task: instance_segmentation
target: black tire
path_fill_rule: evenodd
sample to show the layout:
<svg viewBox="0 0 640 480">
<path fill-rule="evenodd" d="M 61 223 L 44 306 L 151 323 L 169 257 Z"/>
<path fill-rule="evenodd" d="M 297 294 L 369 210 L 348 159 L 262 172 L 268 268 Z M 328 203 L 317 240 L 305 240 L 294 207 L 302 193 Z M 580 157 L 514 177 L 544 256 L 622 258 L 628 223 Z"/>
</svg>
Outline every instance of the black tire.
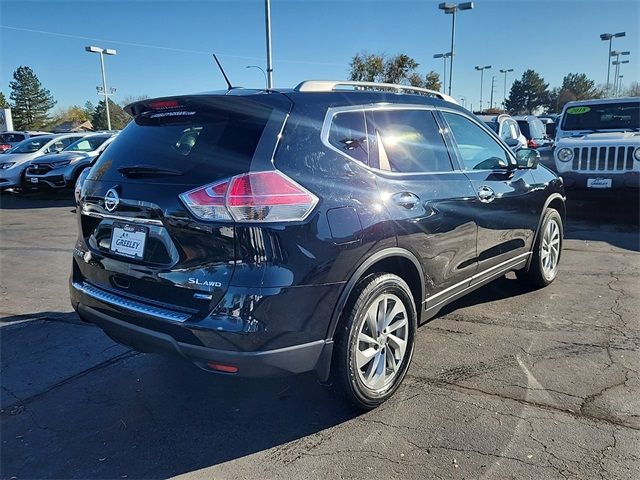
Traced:
<svg viewBox="0 0 640 480">
<path fill-rule="evenodd" d="M 28 181 L 27 183 L 26 174 L 26 168 L 22 173 L 20 177 L 20 182 L 19 187 L 20 193 L 24 193 L 29 192 L 35 190 L 35 189 Z"/>
<path fill-rule="evenodd" d="M 554 281 L 557 275 L 559 262 L 561 257 L 563 240 L 563 224 L 561 216 L 557 210 L 550 208 L 545 211 L 535 243 L 532 250 L 532 255 L 530 264 L 527 270 L 523 269 L 516 272 L 517 278 L 528 285 L 538 288 L 546 287 Z M 543 263 L 543 239 L 549 225 L 552 221 L 556 223 L 559 231 L 559 247 L 555 264 L 555 268 L 552 273 L 545 269 Z"/>
<path fill-rule="evenodd" d="M 333 384 L 358 408 L 366 410 L 375 408 L 392 396 L 404 379 L 413 355 L 415 334 L 417 327 L 417 317 L 415 303 L 410 289 L 404 280 L 396 275 L 387 273 L 377 273 L 362 279 L 353 291 L 337 330 L 332 369 Z M 389 383 L 376 391 L 366 385 L 361 377 L 362 371 L 358 369 L 356 362 L 356 351 L 361 343 L 358 339 L 366 318 L 367 311 L 378 301 L 383 298 L 383 293 L 391 302 L 389 308 L 394 307 L 398 298 L 405 310 L 393 318 L 406 319 L 407 330 L 400 330 L 406 338 L 406 348 L 399 362 L 395 361 L 396 348 L 391 341 L 387 344 L 387 337 L 392 335 L 385 330 L 385 338 L 381 344 L 375 347 L 376 355 L 378 348 L 383 355 L 380 360 L 373 357 L 372 363 L 385 361 L 383 368 L 386 376 L 387 366 L 387 356 L 396 367 L 389 376 Z M 389 327 L 396 323 L 389 320 Z"/>
</svg>

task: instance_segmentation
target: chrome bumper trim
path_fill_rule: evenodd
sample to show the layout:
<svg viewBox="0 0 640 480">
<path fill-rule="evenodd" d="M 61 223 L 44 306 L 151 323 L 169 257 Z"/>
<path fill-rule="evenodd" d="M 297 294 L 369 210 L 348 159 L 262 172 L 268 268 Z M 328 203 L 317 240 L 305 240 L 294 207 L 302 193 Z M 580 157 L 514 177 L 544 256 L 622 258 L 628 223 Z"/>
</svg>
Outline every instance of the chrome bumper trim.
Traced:
<svg viewBox="0 0 640 480">
<path fill-rule="evenodd" d="M 116 306 L 129 311 L 154 317 L 164 320 L 183 323 L 191 317 L 188 314 L 174 311 L 146 304 L 116 295 L 103 290 L 86 283 L 81 283 L 73 282 L 72 285 L 76 290 L 92 298 L 110 305 Z"/>
</svg>

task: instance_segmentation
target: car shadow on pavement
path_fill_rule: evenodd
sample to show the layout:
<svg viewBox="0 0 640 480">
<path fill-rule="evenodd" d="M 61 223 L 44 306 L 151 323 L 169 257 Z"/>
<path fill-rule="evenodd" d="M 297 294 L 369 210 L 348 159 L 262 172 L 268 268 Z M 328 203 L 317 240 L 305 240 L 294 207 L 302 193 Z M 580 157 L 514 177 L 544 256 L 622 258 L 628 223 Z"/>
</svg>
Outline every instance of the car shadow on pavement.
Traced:
<svg viewBox="0 0 640 480">
<path fill-rule="evenodd" d="M 205 372 L 179 358 L 137 353 L 111 343 L 97 327 L 57 321 L 35 321 L 3 326 L 2 343 L 33 340 L 36 333 L 39 343 L 36 349 L 25 349 L 19 361 L 35 364 L 20 372 L 31 372 L 29 382 L 44 384 L 37 392 L 26 396 L 11 395 L 2 408 L 3 454 L 1 458 L 3 478 L 165 478 L 212 466 L 269 449 L 269 454 L 289 462 L 287 443 L 301 441 L 322 440 L 325 430 L 357 416 L 361 413 L 330 389 L 322 386 L 310 375 L 268 379 L 243 379 Z M 11 393 L 11 376 L 3 373 L 2 387 Z M 46 361 L 63 357 L 73 364 L 66 367 L 59 361 Z M 13 327 L 16 335 L 4 335 Z M 60 369 L 66 369 L 67 375 L 60 377 Z M 71 344 L 78 354 L 68 350 Z"/>
<path fill-rule="evenodd" d="M 8 191 L 0 193 L 0 210 L 5 209 L 37 209 L 68 206 L 73 207 L 76 205 L 72 190 L 66 189 L 58 191 L 51 191 L 47 190 L 30 192 Z"/>
<path fill-rule="evenodd" d="M 629 224 L 596 224 L 578 221 L 570 223 L 565 233 L 565 240 L 579 240 L 589 242 L 603 242 L 615 247 L 636 252 L 640 252 L 640 230 L 637 225 Z"/>
<path fill-rule="evenodd" d="M 515 278 L 515 274 L 512 273 L 507 276 L 503 276 L 443 307 L 434 318 L 440 317 L 460 309 L 464 308 L 514 297 L 530 293 L 533 289 L 519 281 Z"/>
</svg>

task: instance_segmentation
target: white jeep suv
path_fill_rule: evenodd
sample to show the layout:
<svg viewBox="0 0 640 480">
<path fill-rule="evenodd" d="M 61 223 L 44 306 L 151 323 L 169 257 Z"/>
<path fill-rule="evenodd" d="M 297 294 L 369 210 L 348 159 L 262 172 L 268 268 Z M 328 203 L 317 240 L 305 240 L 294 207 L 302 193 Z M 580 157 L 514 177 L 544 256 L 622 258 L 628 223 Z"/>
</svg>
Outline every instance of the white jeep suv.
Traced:
<svg viewBox="0 0 640 480">
<path fill-rule="evenodd" d="M 640 185 L 640 97 L 601 99 L 569 102 L 565 105 L 557 132 L 554 159 L 558 174 L 562 177 L 567 188 L 598 188 L 602 189 L 621 188 L 639 189 Z"/>
</svg>

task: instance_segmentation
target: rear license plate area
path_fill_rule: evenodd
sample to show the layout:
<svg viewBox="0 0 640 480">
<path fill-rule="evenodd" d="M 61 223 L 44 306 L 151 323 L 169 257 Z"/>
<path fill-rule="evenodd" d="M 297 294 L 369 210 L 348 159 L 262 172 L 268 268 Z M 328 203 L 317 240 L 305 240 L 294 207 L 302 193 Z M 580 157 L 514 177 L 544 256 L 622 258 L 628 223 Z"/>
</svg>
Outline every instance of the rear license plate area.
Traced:
<svg viewBox="0 0 640 480">
<path fill-rule="evenodd" d="M 139 260 L 144 258 L 145 247 L 148 234 L 148 228 L 143 226 L 124 223 L 114 223 L 112 229 L 110 247 L 110 252 L 116 255 Z"/>
</svg>

